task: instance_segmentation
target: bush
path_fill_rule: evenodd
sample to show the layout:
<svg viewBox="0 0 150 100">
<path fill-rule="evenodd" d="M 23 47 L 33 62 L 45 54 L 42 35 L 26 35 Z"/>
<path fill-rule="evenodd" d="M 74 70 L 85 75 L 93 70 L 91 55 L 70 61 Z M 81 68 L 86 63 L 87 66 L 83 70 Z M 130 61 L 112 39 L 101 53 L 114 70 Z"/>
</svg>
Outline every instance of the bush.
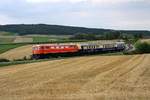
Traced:
<svg viewBox="0 0 150 100">
<path fill-rule="evenodd" d="M 0 62 L 9 62 L 9 60 L 8 59 L 0 58 Z"/>
<path fill-rule="evenodd" d="M 135 47 L 136 51 L 135 49 L 136 53 L 142 54 L 145 53 L 150 53 L 150 44 L 146 42 L 137 42 L 135 45 Z"/>
</svg>

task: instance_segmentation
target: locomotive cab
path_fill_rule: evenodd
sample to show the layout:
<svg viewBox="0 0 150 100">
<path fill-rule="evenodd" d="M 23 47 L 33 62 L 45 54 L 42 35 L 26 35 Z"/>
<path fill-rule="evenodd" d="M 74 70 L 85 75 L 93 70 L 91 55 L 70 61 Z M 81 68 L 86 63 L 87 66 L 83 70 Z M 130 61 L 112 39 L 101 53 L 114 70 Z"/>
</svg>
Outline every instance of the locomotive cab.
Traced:
<svg viewBox="0 0 150 100">
<path fill-rule="evenodd" d="M 44 47 L 40 45 L 36 45 L 32 47 L 32 55 L 33 53 L 32 58 L 37 59 L 42 58 L 43 53 L 44 49 Z"/>
</svg>

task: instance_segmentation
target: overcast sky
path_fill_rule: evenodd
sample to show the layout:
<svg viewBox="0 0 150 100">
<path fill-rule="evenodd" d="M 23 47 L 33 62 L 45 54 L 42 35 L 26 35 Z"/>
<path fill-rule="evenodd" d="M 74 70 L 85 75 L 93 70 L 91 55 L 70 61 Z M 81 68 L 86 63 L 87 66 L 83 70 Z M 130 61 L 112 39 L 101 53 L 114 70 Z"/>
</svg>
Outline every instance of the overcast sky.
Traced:
<svg viewBox="0 0 150 100">
<path fill-rule="evenodd" d="M 0 3 L 0 24 L 37 24 L 41 23 L 46 24 L 69 25 L 76 26 L 90 27 L 97 28 L 120 29 L 135 29 L 150 30 L 150 0 L 1 0 Z"/>
</svg>

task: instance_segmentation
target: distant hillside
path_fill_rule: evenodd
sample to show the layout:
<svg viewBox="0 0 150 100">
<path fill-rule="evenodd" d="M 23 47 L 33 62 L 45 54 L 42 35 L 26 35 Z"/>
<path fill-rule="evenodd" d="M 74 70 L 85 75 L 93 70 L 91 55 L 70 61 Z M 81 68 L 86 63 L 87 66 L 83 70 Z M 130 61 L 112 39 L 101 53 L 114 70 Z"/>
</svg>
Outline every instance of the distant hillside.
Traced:
<svg viewBox="0 0 150 100">
<path fill-rule="evenodd" d="M 15 25 L 0 25 L 0 31 L 10 32 L 14 33 L 18 33 L 20 35 L 35 34 L 40 34 L 44 35 L 42 34 L 51 35 L 72 35 L 78 33 L 88 33 L 99 34 L 103 34 L 107 32 L 118 31 L 120 30 L 101 29 L 93 28 L 76 27 L 67 26 L 55 25 L 37 24 L 15 24 L 17 25 L 13 24 Z M 130 34 L 142 34 L 146 36 L 150 36 L 150 31 L 136 31 L 132 30 L 134 31 L 121 31 L 119 32 Z"/>
</svg>

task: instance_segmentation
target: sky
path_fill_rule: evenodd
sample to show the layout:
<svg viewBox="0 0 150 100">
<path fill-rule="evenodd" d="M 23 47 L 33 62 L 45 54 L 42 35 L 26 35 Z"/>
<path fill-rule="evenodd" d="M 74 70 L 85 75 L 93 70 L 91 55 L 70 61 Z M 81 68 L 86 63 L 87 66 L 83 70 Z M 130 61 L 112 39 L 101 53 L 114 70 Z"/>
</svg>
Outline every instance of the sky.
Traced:
<svg viewBox="0 0 150 100">
<path fill-rule="evenodd" d="M 150 30 L 150 0 L 0 0 L 0 23 L 1 25 L 10 24 L 43 24 L 62 25 L 77 26 L 93 28 L 104 28 L 108 29 L 129 30 Z"/>
</svg>

